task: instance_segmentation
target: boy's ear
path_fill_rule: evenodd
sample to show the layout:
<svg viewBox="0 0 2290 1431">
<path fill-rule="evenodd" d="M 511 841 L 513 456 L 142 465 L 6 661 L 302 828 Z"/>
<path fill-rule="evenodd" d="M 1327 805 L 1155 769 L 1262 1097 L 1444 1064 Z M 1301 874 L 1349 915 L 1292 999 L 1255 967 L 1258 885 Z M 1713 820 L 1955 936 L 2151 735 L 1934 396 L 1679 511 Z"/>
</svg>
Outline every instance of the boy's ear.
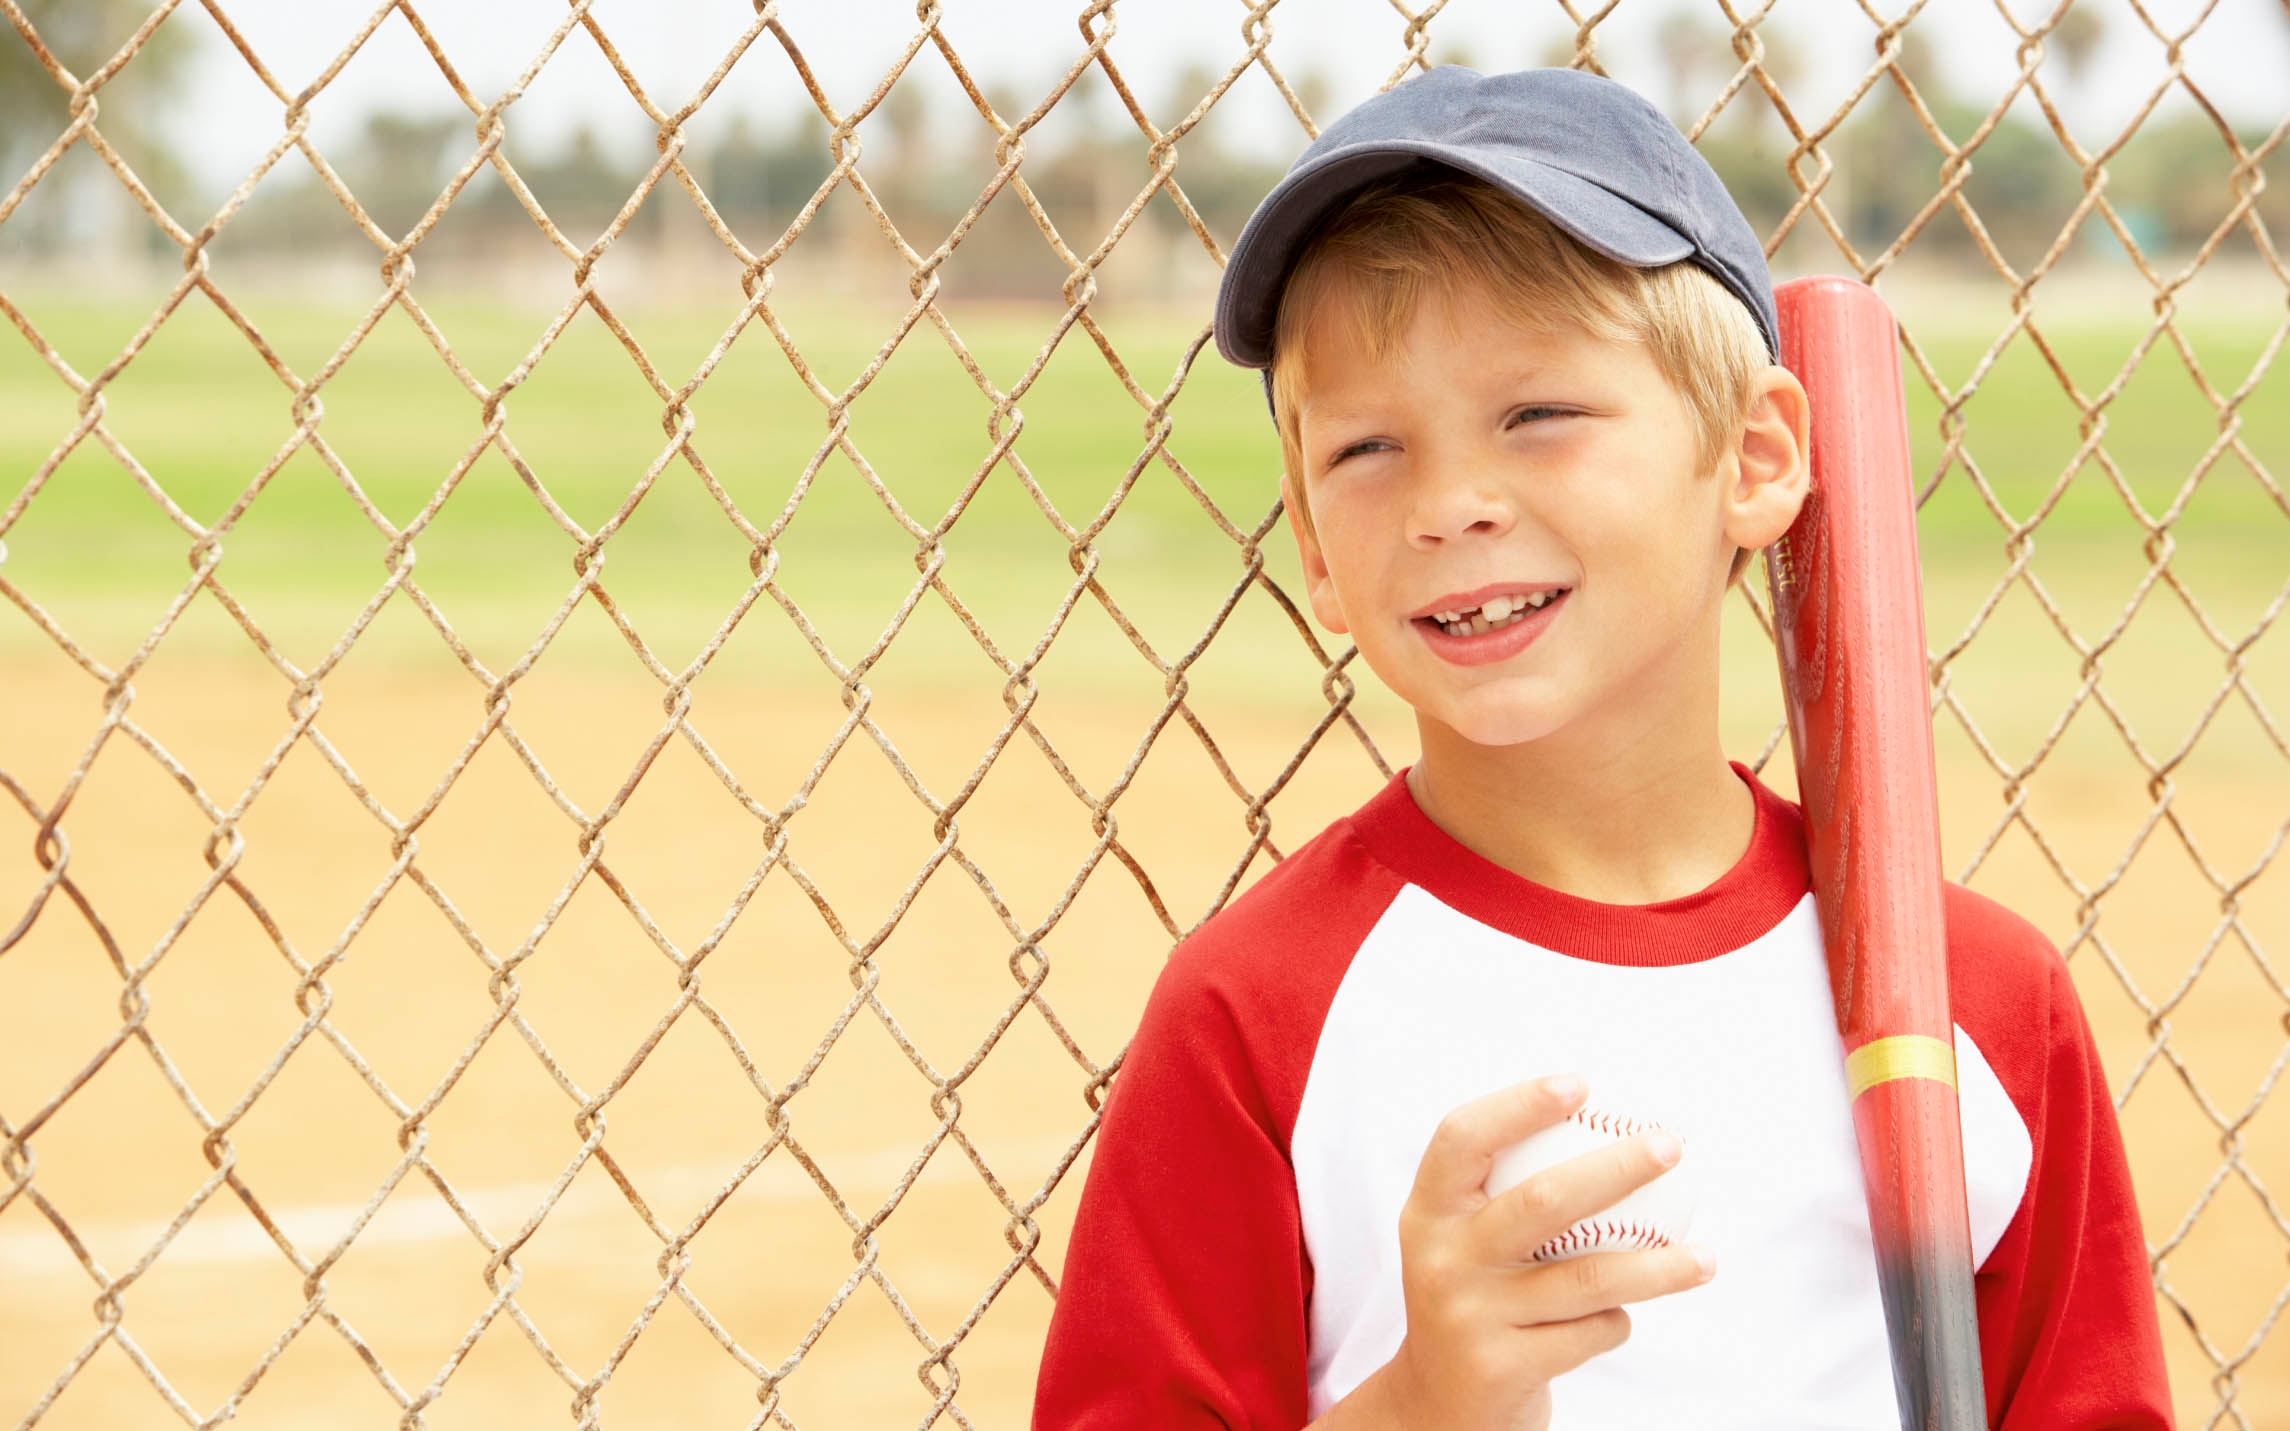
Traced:
<svg viewBox="0 0 2290 1431">
<path fill-rule="evenodd" d="M 1334 633 L 1347 633 L 1348 627 L 1335 596 L 1327 565 L 1317 539 L 1302 514 L 1307 510 L 1303 505 L 1304 498 L 1289 473 L 1283 469 L 1280 479 L 1284 515 L 1298 546 L 1309 605 L 1323 626 Z"/>
<path fill-rule="evenodd" d="M 1798 379 L 1786 368 L 1770 364 L 1754 377 L 1739 441 L 1730 461 L 1720 464 L 1720 478 L 1730 478 L 1722 498 L 1725 534 L 1734 545 L 1751 549 L 1764 548 L 1785 534 L 1797 517 L 1810 489 L 1809 401 Z"/>
</svg>

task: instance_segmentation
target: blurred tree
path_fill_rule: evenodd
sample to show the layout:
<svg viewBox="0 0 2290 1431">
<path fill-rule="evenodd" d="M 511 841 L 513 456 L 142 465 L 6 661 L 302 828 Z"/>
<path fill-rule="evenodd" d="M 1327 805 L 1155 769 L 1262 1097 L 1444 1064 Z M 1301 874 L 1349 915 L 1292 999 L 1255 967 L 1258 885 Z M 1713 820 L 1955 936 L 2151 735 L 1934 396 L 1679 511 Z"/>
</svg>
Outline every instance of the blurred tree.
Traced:
<svg viewBox="0 0 2290 1431">
<path fill-rule="evenodd" d="M 920 162 L 928 152 L 931 110 L 928 96 L 911 71 L 895 84 L 885 97 L 880 111 L 887 125 L 900 162 Z"/>
<path fill-rule="evenodd" d="M 520 155 L 511 161 L 537 201 L 561 233 L 576 246 L 584 247 L 599 237 L 640 182 L 643 171 L 620 163 L 606 152 L 593 125 L 584 122 L 575 129 L 569 142 L 560 154 L 542 160 Z M 644 231 L 647 212 L 641 211 L 630 223 L 630 231 Z M 646 202 L 646 210 L 665 196 L 657 186 Z M 516 206 L 505 188 L 498 191 L 510 211 Z"/>
<path fill-rule="evenodd" d="M 1444 42 L 1428 56 L 1434 66 L 1453 65 L 1485 71 L 1475 47 L 1468 39 L 1456 38 Z"/>
<path fill-rule="evenodd" d="M 98 94 L 97 129 L 169 211 L 197 204 L 196 184 L 166 131 L 167 110 L 182 94 L 190 31 L 180 24 L 162 23 Z M 11 185 L 70 124 L 69 95 L 44 68 L 13 25 L 0 26 L 0 171 Z M 81 78 L 102 67 L 150 13 L 145 0 L 17 0 L 25 19 L 57 62 Z M 152 247 L 172 247 L 162 231 L 148 225 L 124 188 L 115 182 L 76 186 L 76 192 L 23 206 L 0 232 L 0 242 L 35 250 L 53 249 L 90 220 L 90 208 L 106 211 L 102 222 L 140 228 Z M 197 228 L 205 214 L 174 213 L 178 221 Z M 43 183 L 58 182 L 53 172 Z"/>
<path fill-rule="evenodd" d="M 1678 5 L 1667 11 L 1658 23 L 1655 38 L 1662 69 L 1669 114 L 1683 128 L 1698 118 L 1716 85 L 1704 83 L 1704 76 L 1721 63 L 1730 68 L 1731 56 L 1729 35 L 1689 4 Z"/>
<path fill-rule="evenodd" d="M 1070 137 L 1066 143 L 1053 151 L 1034 151 L 1043 157 L 1028 159 L 1021 171 L 1037 201 L 1043 205 L 1069 245 L 1086 254 L 1103 236 L 1130 195 L 1118 191 L 1131 172 L 1132 162 L 1126 146 L 1094 125 Z"/>
<path fill-rule="evenodd" d="M 1768 239 L 1799 194 L 1784 164 L 1790 147 L 1777 125 L 1757 125 L 1744 122 L 1718 122 L 1706 128 L 1695 147 L 1711 165 L 1760 239 Z M 1744 101 L 1738 97 L 1727 113 L 1742 107 Z M 1760 99 L 1759 106 L 1770 112 Z"/>
<path fill-rule="evenodd" d="M 385 109 L 367 113 L 354 144 L 322 151 L 369 220 L 395 239 L 414 228 L 476 143 L 468 117 L 461 112 L 421 114 Z M 300 259 L 325 253 L 365 260 L 377 252 L 345 213 L 342 204 L 297 154 L 289 152 L 258 187 L 218 240 L 224 261 L 244 252 L 290 252 Z M 473 245 L 483 231 L 497 231 L 508 216 L 527 222 L 491 169 L 483 168 L 457 196 L 452 218 L 424 239 L 421 254 L 438 257 Z"/>
<path fill-rule="evenodd" d="M 697 168 L 711 204 L 736 226 L 742 217 L 762 213 L 767 207 L 766 193 L 772 168 L 767 149 L 750 113 L 736 110 L 724 132 L 705 153 L 702 166 Z"/>
<path fill-rule="evenodd" d="M 1153 107 L 1157 112 L 1153 117 L 1164 132 L 1172 128 L 1189 113 L 1222 77 L 1222 71 L 1211 67 L 1197 59 L 1190 59 L 1179 68 L 1172 83 L 1169 97 L 1164 103 Z M 1188 156 L 1197 148 L 1215 148 L 1216 143 L 1210 116 L 1204 115 L 1201 126 L 1180 146 Z"/>
<path fill-rule="evenodd" d="M 1221 140 L 1217 106 L 1212 106 L 1175 146 L 1177 162 L 1170 181 L 1205 218 L 1210 209 L 1222 210 L 1232 162 Z M 1222 72 L 1192 58 L 1177 69 L 1165 101 L 1148 106 L 1149 115 L 1165 135 L 1182 122 L 1222 78 Z M 1189 229 L 1167 185 L 1155 197 L 1148 211 L 1169 234 L 1189 234 Z M 1211 219 L 1211 232 L 1219 232 L 1222 225 Z M 1230 104 L 1231 91 L 1216 103 Z M 1237 229 L 1223 232 L 1228 240 Z"/>
<path fill-rule="evenodd" d="M 932 207 L 928 191 L 931 139 L 931 116 L 929 100 L 911 68 L 889 91 L 877 113 L 890 141 L 890 153 L 865 160 L 864 172 L 891 214 L 906 234 L 910 243 L 925 251 L 935 243 Z"/>
<path fill-rule="evenodd" d="M 420 116 L 382 109 L 368 114 L 363 134 L 363 151 L 379 174 L 404 177 L 424 184 L 443 180 L 443 149 L 450 138 L 468 129 L 467 117 L 459 114 Z"/>
<path fill-rule="evenodd" d="M 1839 168 L 1831 202 L 1855 244 L 1868 254 L 1888 246 L 1940 188 L 1945 152 L 1911 108 L 1899 85 L 1878 85 L 1863 101 L 1827 148 Z M 2081 196 L 2081 178 L 2046 125 L 2028 117 L 2033 106 L 2023 100 L 2014 102 L 1969 156 L 1961 194 L 2006 262 L 2023 271 L 2043 256 Z M 1990 106 L 1958 95 L 1935 57 L 1930 35 L 1913 27 L 1902 32 L 1898 69 L 1947 143 L 1965 145 L 1988 119 Z M 1920 230 L 1909 251 L 1921 257 L 1979 264 L 1985 261 L 1954 205 L 1943 205 Z"/>
<path fill-rule="evenodd" d="M 1665 14 L 1655 34 L 1672 118 L 1683 128 L 1695 122 L 1742 65 L 1731 29 L 1707 17 L 1700 9 L 1683 4 Z M 1801 80 L 1805 71 L 1804 52 L 1796 29 L 1770 20 L 1754 31 L 1763 54 L 1759 65 L 1785 94 Z M 1771 129 L 1767 145 L 1777 166 L 1787 149 L 1786 131 L 1760 83 L 1747 78 L 1712 125 L 1755 125 Z"/>
<path fill-rule="evenodd" d="M 2232 184 L 2234 157 L 2223 136 L 2207 116 L 2189 109 L 2150 117 L 2108 164 L 2107 196 L 2144 248 L 2151 237 L 2180 252 L 2197 248 L 2212 233 L 2239 198 Z M 2276 181 L 2259 194 L 2254 209 L 2280 248 L 2290 237 L 2290 186 Z M 2254 128 L 2237 136 L 2246 152 L 2263 142 L 2264 132 Z M 2248 240 L 2229 236 L 2230 247 L 2248 249 Z M 2094 236 L 2093 242 L 2113 248 L 2114 239 Z"/>
<path fill-rule="evenodd" d="M 1785 165 L 1792 142 L 1761 85 L 1747 79 L 1699 136 L 1696 147 L 1717 173 L 1761 239 L 1769 237 L 1799 195 Z M 1730 30 L 1695 9 L 1680 6 L 1665 14 L 1656 34 L 1673 118 L 1682 127 L 1691 127 L 1740 65 Z M 1786 90 L 1802 71 L 1802 52 L 1783 25 L 1768 23 L 1758 30 L 1765 71 Z"/>
<path fill-rule="evenodd" d="M 1757 34 L 1765 52 L 1760 65 L 1786 96 L 1791 95 L 1803 80 L 1807 72 L 1804 47 L 1798 30 L 1785 25 L 1767 24 L 1759 27 Z M 1770 101 L 1760 103 L 1757 108 L 1770 114 Z"/>
<path fill-rule="evenodd" d="M 1573 66 L 1576 54 L 1576 38 L 1574 29 L 1566 29 L 1547 36 L 1538 46 L 1534 63 L 1538 67 L 1564 68 Z"/>
<path fill-rule="evenodd" d="M 767 222 L 775 231 L 792 219 L 834 166 L 827 145 L 827 126 L 816 110 L 806 106 L 794 122 L 767 138 L 747 113 L 739 111 L 709 155 L 708 188 L 710 199 L 750 241 L 760 236 L 751 230 Z"/>
<path fill-rule="evenodd" d="M 437 197 L 449 173 L 447 146 L 458 136 L 471 148 L 475 142 L 465 114 L 415 115 L 385 110 L 368 114 L 359 146 L 337 166 L 349 188 L 375 223 L 395 238 L 410 230 Z"/>
<path fill-rule="evenodd" d="M 2030 100 L 2018 99 L 1972 155 L 1963 194 L 2005 259 L 2023 272 L 2040 259 L 2056 239 L 2082 195 L 2080 174 Z M 1987 119 L 1983 106 L 1950 100 L 1935 112 L 1945 132 L 1960 145 Z M 1952 244 L 1959 224 L 1953 222 L 1941 228 L 1943 246 Z M 1930 170 L 1933 187 L 1939 187 L 1938 164 Z"/>
<path fill-rule="evenodd" d="M 2079 88 L 2106 37 L 2106 22 L 2102 13 L 2087 0 L 2068 10 L 2050 32 L 2049 39 L 2057 48 L 2070 85 Z"/>
<path fill-rule="evenodd" d="M 1309 65 L 1303 68 L 1289 70 L 1290 87 L 1316 128 L 1323 128 L 1338 116 L 1334 84 L 1326 70 L 1318 65 Z"/>
<path fill-rule="evenodd" d="M 1922 30 L 1909 25 L 1898 34 L 1899 50 L 1895 64 L 1902 77 L 1920 92 L 1929 89 L 1946 92 L 1946 77 L 1938 71 L 1934 58 L 1930 23 Z"/>
</svg>

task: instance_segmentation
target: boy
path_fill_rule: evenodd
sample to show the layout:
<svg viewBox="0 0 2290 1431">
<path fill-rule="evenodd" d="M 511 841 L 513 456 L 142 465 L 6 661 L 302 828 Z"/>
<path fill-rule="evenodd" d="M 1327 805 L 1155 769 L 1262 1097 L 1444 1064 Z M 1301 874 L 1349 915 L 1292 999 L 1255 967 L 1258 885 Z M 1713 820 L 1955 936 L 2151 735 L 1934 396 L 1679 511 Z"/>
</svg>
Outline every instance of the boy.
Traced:
<svg viewBox="0 0 2290 1431">
<path fill-rule="evenodd" d="M 1221 351 L 1266 375 L 1283 454 L 1282 490 L 1315 614 L 1417 710 L 1422 756 L 1186 938 L 1160 977 L 1103 1114 L 1037 1387 L 1035 1428 L 1897 1427 L 1900 1421 L 1799 809 L 1721 753 L 1717 722 L 1719 613 L 1749 555 L 1786 532 L 1808 491 L 1806 396 L 1781 367 L 1763 250 L 1714 173 L 1658 111 L 1613 81 L 1562 69 L 1487 76 L 1443 66 L 1362 104 L 1317 138 L 1253 215 L 1229 257 L 1215 317 Z M 2063 962 L 2037 929 L 1953 883 L 1945 903 L 1987 1412 L 1998 1428 L 2167 1428 L 2168 1401 L 2143 1238 L 2103 1072 Z M 1698 1187 L 1693 1243 L 1539 1263 L 1531 1251 L 1680 1161 Z M 1618 1141 L 1487 1195 L 1495 1155 L 1590 1102 L 1675 1131 Z"/>
</svg>

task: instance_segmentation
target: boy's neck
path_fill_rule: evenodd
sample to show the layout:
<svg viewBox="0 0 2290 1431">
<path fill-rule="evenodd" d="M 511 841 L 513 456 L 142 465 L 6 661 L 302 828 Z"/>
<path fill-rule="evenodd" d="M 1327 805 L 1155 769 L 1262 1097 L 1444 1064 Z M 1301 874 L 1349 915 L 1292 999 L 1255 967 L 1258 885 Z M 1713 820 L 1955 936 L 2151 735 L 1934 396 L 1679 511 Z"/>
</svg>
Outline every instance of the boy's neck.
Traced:
<svg viewBox="0 0 2290 1431">
<path fill-rule="evenodd" d="M 1712 718 L 1706 739 L 1611 742 L 1604 753 L 1567 749 L 1556 739 L 1502 747 L 1478 746 L 1437 727 L 1425 729 L 1422 755 L 1407 776 L 1416 803 L 1435 824 L 1470 850 L 1530 881 L 1580 898 L 1625 906 L 1655 903 L 1695 894 L 1719 880 L 1746 853 L 1755 825 L 1755 796 L 1728 764 Z"/>
</svg>

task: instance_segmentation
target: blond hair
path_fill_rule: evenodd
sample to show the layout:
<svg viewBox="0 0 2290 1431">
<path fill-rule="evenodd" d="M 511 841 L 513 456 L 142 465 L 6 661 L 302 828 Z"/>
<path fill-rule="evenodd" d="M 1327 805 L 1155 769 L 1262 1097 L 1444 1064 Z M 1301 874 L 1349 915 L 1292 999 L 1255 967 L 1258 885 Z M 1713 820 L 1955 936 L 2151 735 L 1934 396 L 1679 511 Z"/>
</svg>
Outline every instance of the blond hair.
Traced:
<svg viewBox="0 0 2290 1431">
<path fill-rule="evenodd" d="M 1644 342 L 1662 375 L 1680 395 L 1696 434 L 1698 468 L 1706 475 L 1739 439 L 1754 377 L 1771 361 L 1762 334 L 1746 306 L 1713 276 L 1687 260 L 1651 269 L 1633 268 L 1589 249 L 1535 211 L 1483 179 L 1443 166 L 1427 164 L 1363 188 L 1315 234 L 1289 273 L 1276 314 L 1270 380 L 1275 417 L 1300 523 L 1311 534 L 1297 412 L 1305 384 L 1300 337 L 1309 320 L 1331 299 L 1373 358 L 1387 356 L 1423 296 L 1476 289 L 1512 320 L 1539 330 L 1570 324 L 1604 340 Z M 1737 579 L 1752 553 L 1738 548 L 1727 580 Z"/>
</svg>

